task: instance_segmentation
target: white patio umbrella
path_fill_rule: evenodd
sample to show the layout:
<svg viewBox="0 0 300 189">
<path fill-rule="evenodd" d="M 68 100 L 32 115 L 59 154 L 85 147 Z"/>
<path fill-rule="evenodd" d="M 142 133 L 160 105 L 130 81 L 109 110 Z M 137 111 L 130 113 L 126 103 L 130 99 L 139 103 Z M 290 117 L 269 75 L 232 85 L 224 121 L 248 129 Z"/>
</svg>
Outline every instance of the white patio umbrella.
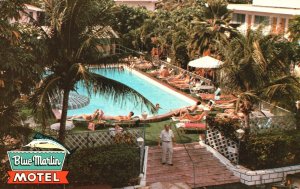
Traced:
<svg viewBox="0 0 300 189">
<path fill-rule="evenodd" d="M 66 130 L 70 130 L 74 128 L 75 127 L 73 123 L 74 122 L 68 121 L 66 123 Z M 60 123 L 55 123 L 53 124 L 49 127 L 53 130 L 57 130 L 57 132 L 60 128 Z"/>
<path fill-rule="evenodd" d="M 209 56 L 205 56 L 203 57 L 202 57 L 198 59 L 193 60 L 188 63 L 188 67 L 189 66 L 197 68 L 211 69 L 215 68 L 219 68 L 223 63 L 222 61 L 216 59 Z"/>
</svg>

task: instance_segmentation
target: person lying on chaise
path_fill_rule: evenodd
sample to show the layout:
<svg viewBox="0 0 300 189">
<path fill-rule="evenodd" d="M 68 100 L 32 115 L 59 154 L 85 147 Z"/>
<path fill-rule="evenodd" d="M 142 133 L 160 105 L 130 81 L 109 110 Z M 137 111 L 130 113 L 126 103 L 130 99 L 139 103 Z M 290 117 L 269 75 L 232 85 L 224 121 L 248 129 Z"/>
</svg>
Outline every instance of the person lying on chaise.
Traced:
<svg viewBox="0 0 300 189">
<path fill-rule="evenodd" d="M 205 116 L 207 115 L 207 112 L 203 112 L 203 113 L 195 115 L 192 115 L 187 113 L 181 116 L 180 119 L 181 120 L 187 119 L 191 121 L 201 121 L 204 117 Z"/>
<path fill-rule="evenodd" d="M 74 119 L 83 119 L 87 121 L 91 121 L 97 118 L 99 115 L 100 113 L 98 108 L 93 114 L 85 114 L 79 115 L 75 116 L 77 115 L 71 117 L 72 121 Z"/>
<path fill-rule="evenodd" d="M 183 108 L 182 108 L 173 114 L 175 116 L 180 116 L 180 117 L 185 114 L 190 113 L 188 114 L 195 113 L 196 113 L 197 110 L 202 110 L 204 106 L 202 105 L 201 107 L 201 101 L 197 101 L 195 104 L 195 105 L 190 106 Z"/>
<path fill-rule="evenodd" d="M 171 76 L 168 78 L 167 79 L 168 82 L 174 82 L 178 80 L 181 80 L 185 78 L 185 73 L 184 72 L 180 72 L 179 74 L 172 76 Z"/>
<path fill-rule="evenodd" d="M 203 107 L 204 112 L 200 114 L 194 115 L 189 114 L 188 112 L 184 114 L 180 117 L 180 120 L 187 119 L 191 121 L 201 121 L 204 117 L 205 116 L 209 113 L 208 112 L 212 110 L 214 103 L 213 101 L 209 101 L 207 105 L 205 105 L 204 109 Z"/>
<path fill-rule="evenodd" d="M 192 78 L 188 75 L 186 75 L 184 79 L 179 79 L 168 83 L 173 84 L 186 84 L 190 83 L 191 79 Z"/>
<path fill-rule="evenodd" d="M 129 113 L 127 116 L 121 116 L 123 115 L 116 116 L 104 115 L 104 112 L 101 110 L 100 109 L 98 119 L 101 120 L 116 120 L 118 121 L 131 120 L 131 119 L 134 114 L 132 111 L 130 112 Z"/>
</svg>

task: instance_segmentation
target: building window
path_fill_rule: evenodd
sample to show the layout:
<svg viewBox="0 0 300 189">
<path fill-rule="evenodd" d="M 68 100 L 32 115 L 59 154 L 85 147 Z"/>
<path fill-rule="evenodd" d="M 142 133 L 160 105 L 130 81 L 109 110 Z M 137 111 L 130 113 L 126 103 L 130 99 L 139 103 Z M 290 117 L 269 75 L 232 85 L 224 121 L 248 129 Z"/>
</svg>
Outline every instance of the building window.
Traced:
<svg viewBox="0 0 300 189">
<path fill-rule="evenodd" d="M 245 14 L 240 14 L 234 13 L 232 19 L 232 23 L 237 24 L 244 24 L 245 22 Z"/>
<path fill-rule="evenodd" d="M 265 25 L 269 25 L 270 19 L 268 16 L 257 16 L 256 14 L 254 24 L 257 25 L 264 24 Z"/>
</svg>

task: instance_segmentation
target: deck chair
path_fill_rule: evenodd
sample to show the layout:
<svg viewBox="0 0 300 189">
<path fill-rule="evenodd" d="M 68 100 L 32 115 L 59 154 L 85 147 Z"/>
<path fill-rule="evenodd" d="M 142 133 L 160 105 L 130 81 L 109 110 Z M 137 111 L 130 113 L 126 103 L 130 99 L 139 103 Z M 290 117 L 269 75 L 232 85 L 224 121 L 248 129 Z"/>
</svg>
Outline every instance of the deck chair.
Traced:
<svg viewBox="0 0 300 189">
<path fill-rule="evenodd" d="M 206 124 L 204 123 L 177 123 L 176 126 L 177 128 L 192 129 L 202 130 L 206 130 Z"/>
<path fill-rule="evenodd" d="M 190 118 L 187 118 L 181 119 L 177 117 L 172 117 L 172 120 L 175 121 L 183 122 L 188 123 L 192 123 L 199 122 L 205 118 L 206 115 L 207 117 L 207 112 L 203 112 L 203 113 L 195 115 L 190 115 L 189 114 Z"/>
<path fill-rule="evenodd" d="M 206 131 L 206 124 L 204 123 L 178 123 L 177 122 L 176 127 L 182 134 L 187 132 L 190 131 Z"/>
<path fill-rule="evenodd" d="M 199 84 L 197 85 L 196 83 L 196 86 L 192 85 L 189 85 L 190 92 L 191 94 L 195 94 L 200 93 L 198 92 L 202 89 L 201 88 L 200 89 L 201 85 L 205 82 L 201 80 Z"/>
</svg>

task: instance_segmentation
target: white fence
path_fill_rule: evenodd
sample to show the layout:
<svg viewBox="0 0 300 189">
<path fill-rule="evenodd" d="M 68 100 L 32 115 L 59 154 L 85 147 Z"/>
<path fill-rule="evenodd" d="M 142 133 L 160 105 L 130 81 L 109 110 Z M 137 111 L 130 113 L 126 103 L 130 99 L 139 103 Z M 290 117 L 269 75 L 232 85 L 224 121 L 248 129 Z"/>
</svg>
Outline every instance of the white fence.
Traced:
<svg viewBox="0 0 300 189">
<path fill-rule="evenodd" d="M 70 149 L 78 148 L 79 149 L 87 148 L 92 147 L 98 147 L 98 146 L 114 144 L 114 134 L 108 130 L 100 130 L 98 131 L 87 131 L 67 134 L 65 141 L 65 145 Z M 144 137 L 144 132 L 143 128 L 134 128 L 129 129 L 125 129 L 122 133 L 124 134 L 126 133 L 130 133 L 135 141 L 139 137 L 145 138 Z"/>
</svg>

